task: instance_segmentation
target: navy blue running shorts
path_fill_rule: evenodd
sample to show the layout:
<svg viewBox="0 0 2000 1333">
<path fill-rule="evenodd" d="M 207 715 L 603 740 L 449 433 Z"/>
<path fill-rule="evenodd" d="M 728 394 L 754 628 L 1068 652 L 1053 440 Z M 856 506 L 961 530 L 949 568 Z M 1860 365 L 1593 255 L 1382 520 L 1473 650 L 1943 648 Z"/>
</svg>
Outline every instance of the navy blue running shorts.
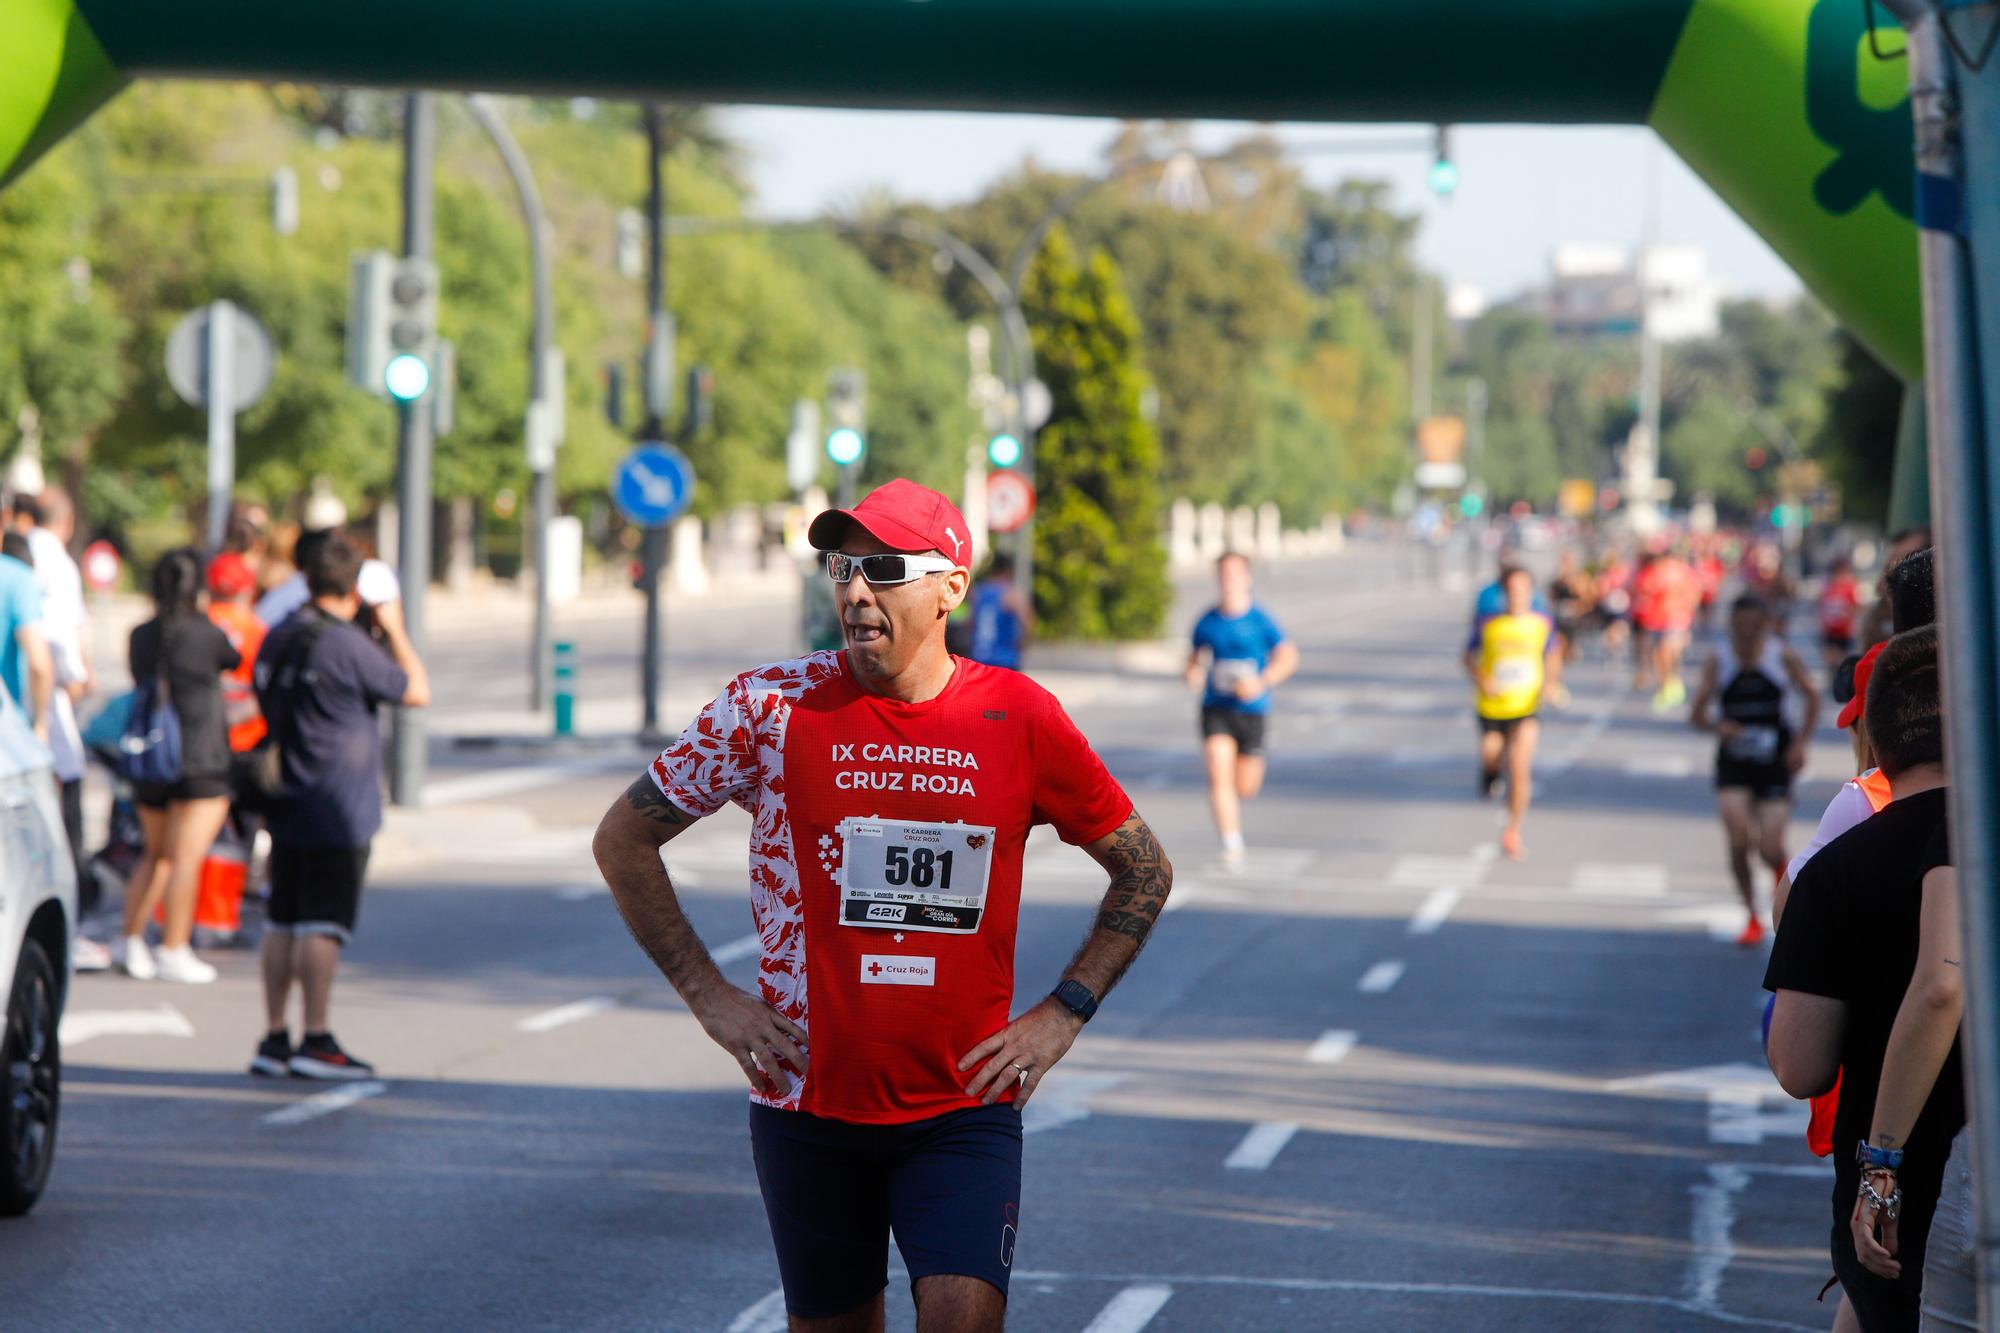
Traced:
<svg viewBox="0 0 2000 1333">
<path fill-rule="evenodd" d="M 913 1283 L 930 1276 L 963 1275 L 986 1281 L 1006 1296 L 1018 1231 L 1023 1138 L 1021 1115 L 1008 1103 L 964 1109 L 917 1122 L 892 1125 L 857 1124 L 749 1104 L 752 1150 L 776 1249 L 788 1313 L 797 1318 L 826 1318 L 847 1313 L 871 1301 L 888 1283 L 888 1241 L 892 1231 Z"/>
</svg>

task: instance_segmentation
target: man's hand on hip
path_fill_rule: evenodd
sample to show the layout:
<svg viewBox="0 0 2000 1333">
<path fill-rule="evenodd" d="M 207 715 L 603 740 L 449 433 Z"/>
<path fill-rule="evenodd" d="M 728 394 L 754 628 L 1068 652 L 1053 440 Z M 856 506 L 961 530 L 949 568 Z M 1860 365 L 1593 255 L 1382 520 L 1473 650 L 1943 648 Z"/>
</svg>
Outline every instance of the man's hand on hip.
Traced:
<svg viewBox="0 0 2000 1333">
<path fill-rule="evenodd" d="M 690 1006 L 707 1035 L 735 1058 L 754 1091 L 777 1099 L 788 1089 L 777 1073 L 782 1063 L 804 1078 L 808 1069 L 806 1032 L 758 997 L 725 982 L 705 992 Z"/>
<path fill-rule="evenodd" d="M 1013 1104 L 1023 1110 L 1047 1071 L 1068 1052 L 1083 1024 L 1072 1011 L 1050 996 L 973 1049 L 957 1065 L 961 1074 L 985 1062 L 966 1088 L 966 1095 L 979 1098 L 983 1104 L 994 1104 L 1012 1082 L 1020 1087 Z"/>
</svg>

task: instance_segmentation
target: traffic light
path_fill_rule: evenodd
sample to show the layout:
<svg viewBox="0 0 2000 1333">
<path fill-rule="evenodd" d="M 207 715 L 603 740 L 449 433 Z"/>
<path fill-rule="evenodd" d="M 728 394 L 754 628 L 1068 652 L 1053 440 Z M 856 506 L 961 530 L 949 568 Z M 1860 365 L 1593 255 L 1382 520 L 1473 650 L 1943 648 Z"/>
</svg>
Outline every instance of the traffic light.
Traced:
<svg viewBox="0 0 2000 1333">
<path fill-rule="evenodd" d="M 1745 452 L 1745 464 L 1752 471 L 1760 470 L 1765 467 L 1767 460 L 1766 451 L 1761 447 L 1753 446 Z"/>
<path fill-rule="evenodd" d="M 433 378 L 438 305 L 438 272 L 435 263 L 425 258 L 407 257 L 396 260 L 390 284 L 388 330 L 391 360 L 384 373 L 390 395 L 406 403 L 422 396 Z"/>
<path fill-rule="evenodd" d="M 1435 145 L 1434 160 L 1429 173 L 1429 184 L 1435 195 L 1441 200 L 1447 200 L 1454 194 L 1459 182 L 1460 173 L 1453 159 L 1451 149 L 1451 128 L 1446 125 L 1438 125 L 1435 130 Z"/>
<path fill-rule="evenodd" d="M 357 253 L 352 258 L 350 294 L 346 331 L 347 377 L 350 383 L 379 398 L 386 394 L 385 371 L 391 356 L 389 330 L 390 289 L 395 265 L 394 257 L 384 251 Z"/>
<path fill-rule="evenodd" d="M 989 440 L 988 449 L 989 459 L 994 466 L 1000 468 L 1011 468 L 1017 465 L 1021 460 L 1023 452 L 1021 441 L 1011 433 L 1002 432 L 996 434 Z"/>
<path fill-rule="evenodd" d="M 827 456 L 836 464 L 844 467 L 857 464 L 865 453 L 865 439 L 860 431 L 850 427 L 838 427 L 828 434 L 826 441 Z"/>
<path fill-rule="evenodd" d="M 1485 502 L 1483 496 L 1476 492 L 1469 491 L 1460 496 L 1459 509 L 1462 516 L 1468 518 L 1477 518 L 1483 511 Z"/>
</svg>

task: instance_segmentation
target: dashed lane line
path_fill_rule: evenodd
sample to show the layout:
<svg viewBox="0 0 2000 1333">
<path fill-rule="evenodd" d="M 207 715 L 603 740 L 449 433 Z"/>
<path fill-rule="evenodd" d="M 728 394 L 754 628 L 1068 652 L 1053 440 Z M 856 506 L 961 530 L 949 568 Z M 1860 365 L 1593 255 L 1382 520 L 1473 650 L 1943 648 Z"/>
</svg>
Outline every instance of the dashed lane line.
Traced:
<svg viewBox="0 0 2000 1333">
<path fill-rule="evenodd" d="M 789 1321 L 781 1288 L 771 1292 L 738 1314 L 727 1327 L 726 1333 L 786 1333 Z"/>
<path fill-rule="evenodd" d="M 751 933 L 720 946 L 712 951 L 711 956 L 717 966 L 726 966 L 746 958 L 758 955 L 761 949 L 761 941 L 759 935 Z"/>
<path fill-rule="evenodd" d="M 387 1092 L 387 1085 L 379 1080 L 345 1084 L 305 1098 L 262 1117 L 264 1124 L 282 1127 L 296 1126 L 341 1111 L 362 1101 Z"/>
<path fill-rule="evenodd" d="M 1150 1323 L 1172 1296 L 1174 1290 L 1169 1284 L 1134 1284 L 1119 1292 L 1085 1328 L 1084 1333 L 1138 1333 Z"/>
<path fill-rule="evenodd" d="M 524 1018 L 517 1023 L 517 1030 L 528 1033 L 543 1033 L 584 1020 L 606 1010 L 616 1008 L 617 1000 L 607 996 L 596 996 L 555 1007 Z"/>
<path fill-rule="evenodd" d="M 1310 1063 L 1325 1065 L 1338 1064 L 1350 1054 L 1358 1039 L 1358 1034 L 1348 1030 L 1328 1030 L 1319 1037 L 1308 1051 L 1307 1058 Z"/>
<path fill-rule="evenodd" d="M 1393 988 L 1405 973 L 1406 963 L 1399 959 L 1388 959 L 1375 963 L 1363 975 L 1358 984 L 1358 990 L 1365 994 L 1383 994 Z"/>
<path fill-rule="evenodd" d="M 1413 935 L 1425 935 L 1434 933 L 1443 925 L 1463 897 L 1461 890 L 1453 887 L 1438 888 L 1424 899 L 1414 914 L 1409 925 L 1409 933 Z"/>
<path fill-rule="evenodd" d="M 1300 1128 L 1296 1123 L 1268 1121 L 1254 1124 L 1225 1160 L 1224 1167 L 1233 1170 L 1260 1171 L 1267 1169 Z"/>
</svg>

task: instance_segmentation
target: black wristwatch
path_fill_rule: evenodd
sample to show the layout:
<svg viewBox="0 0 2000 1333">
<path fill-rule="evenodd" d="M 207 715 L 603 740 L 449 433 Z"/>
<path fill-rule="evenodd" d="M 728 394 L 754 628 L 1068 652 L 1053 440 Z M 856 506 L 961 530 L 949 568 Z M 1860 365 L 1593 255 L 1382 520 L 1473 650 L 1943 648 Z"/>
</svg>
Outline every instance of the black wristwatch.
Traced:
<svg viewBox="0 0 2000 1333">
<path fill-rule="evenodd" d="M 1053 998 L 1066 1007 L 1082 1021 L 1087 1022 L 1092 1018 L 1099 1006 L 1098 998 L 1082 983 L 1073 979 L 1063 981 L 1052 993 Z"/>
</svg>

